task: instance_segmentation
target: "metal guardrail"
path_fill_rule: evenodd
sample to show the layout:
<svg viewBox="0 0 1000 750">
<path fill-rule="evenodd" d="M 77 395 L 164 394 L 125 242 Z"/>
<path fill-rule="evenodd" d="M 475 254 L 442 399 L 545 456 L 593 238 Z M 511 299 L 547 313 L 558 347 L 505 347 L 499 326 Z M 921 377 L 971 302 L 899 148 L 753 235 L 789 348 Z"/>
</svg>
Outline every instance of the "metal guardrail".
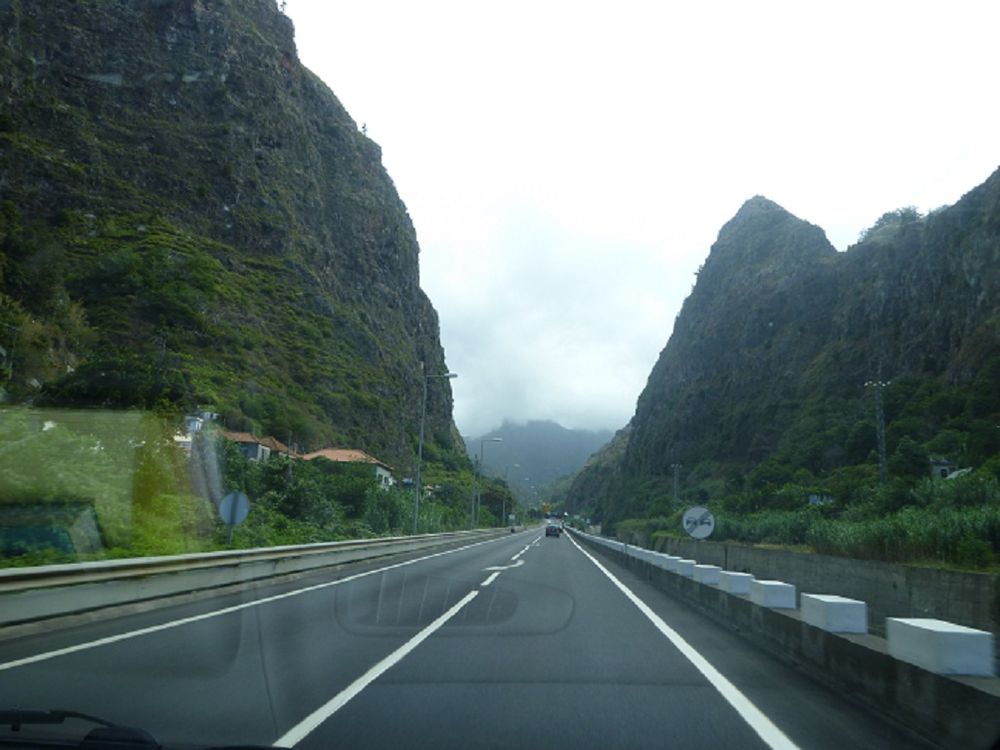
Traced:
<svg viewBox="0 0 1000 750">
<path fill-rule="evenodd" d="M 254 581 L 394 554 L 428 549 L 450 543 L 498 536 L 508 530 L 504 528 L 309 544 L 301 545 L 211 552 L 19 568 L 0 569 L 0 627 L 58 616 L 87 612 L 118 605 L 132 604 L 175 595 Z"/>
</svg>

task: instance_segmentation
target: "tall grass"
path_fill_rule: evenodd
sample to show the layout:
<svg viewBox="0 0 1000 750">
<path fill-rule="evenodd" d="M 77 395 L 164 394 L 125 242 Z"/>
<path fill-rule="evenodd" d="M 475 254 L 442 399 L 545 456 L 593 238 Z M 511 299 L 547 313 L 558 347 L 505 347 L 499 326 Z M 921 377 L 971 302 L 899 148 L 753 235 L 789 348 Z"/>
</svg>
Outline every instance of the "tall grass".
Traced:
<svg viewBox="0 0 1000 750">
<path fill-rule="evenodd" d="M 997 564 L 1000 553 L 1000 485 L 994 477 L 971 475 L 948 482 L 927 480 L 903 491 L 898 487 L 876 488 L 852 506 L 803 507 L 792 510 L 767 510 L 742 514 L 724 510 L 718 512 L 714 540 L 729 540 L 755 544 L 805 545 L 820 553 L 856 558 L 900 562 L 934 562 L 952 564 L 966 568 L 981 569 Z"/>
</svg>

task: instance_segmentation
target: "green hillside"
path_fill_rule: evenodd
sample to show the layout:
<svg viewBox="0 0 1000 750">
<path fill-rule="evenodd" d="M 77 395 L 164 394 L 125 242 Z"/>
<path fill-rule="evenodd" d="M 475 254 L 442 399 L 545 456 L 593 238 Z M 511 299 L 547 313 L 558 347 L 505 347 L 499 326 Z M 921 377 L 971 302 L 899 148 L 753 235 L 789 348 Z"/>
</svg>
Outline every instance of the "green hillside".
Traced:
<svg viewBox="0 0 1000 750">
<path fill-rule="evenodd" d="M 330 91 L 297 60 L 291 24 L 271 0 L 144 3 L 64 0 L 43 4 L 16 0 L 0 5 L 0 203 L 0 343 L 5 351 L 4 398 L 41 404 L 190 409 L 200 405 L 221 413 L 227 426 L 272 434 L 310 449 L 332 444 L 361 448 L 408 472 L 414 461 L 420 406 L 422 360 L 431 372 L 445 372 L 435 311 L 419 287 L 418 246 L 407 213 L 380 161 L 380 150 L 357 127 Z M 435 379 L 427 403 L 432 454 L 462 465 L 465 453 L 452 425 L 448 381 Z"/>
<path fill-rule="evenodd" d="M 751 198 L 721 230 L 638 402 L 624 449 L 594 458 L 575 481 L 570 498 L 610 527 L 630 518 L 635 529 L 678 531 L 676 506 L 706 502 L 728 520 L 719 533 L 752 541 L 807 545 L 832 551 L 866 547 L 870 556 L 891 556 L 889 538 L 901 529 L 866 530 L 883 541 L 839 544 L 826 521 L 873 523 L 910 508 L 909 524 L 958 524 L 946 549 L 926 551 L 926 558 L 955 559 L 958 542 L 1000 552 L 1000 303 L 1000 171 L 955 204 L 922 216 L 911 208 L 888 212 L 845 253 L 837 253 L 820 230 L 764 198 Z M 976 471 L 948 488 L 930 479 L 932 458 Z M 882 381 L 886 478 L 880 482 L 876 394 Z M 938 508 L 981 507 L 988 518 L 958 520 L 931 512 Z M 678 472 L 680 503 L 673 502 L 674 465 Z"/>
<path fill-rule="evenodd" d="M 452 395 L 440 340 L 437 314 L 420 287 L 417 242 L 411 220 L 381 162 L 381 150 L 357 126 L 327 87 L 298 61 L 291 23 L 272 0 L 131 2 L 127 0 L 0 1 L 0 541 L 0 554 L 17 564 L 194 551 L 228 545 L 228 532 L 213 505 L 234 489 L 249 494 L 252 511 L 231 542 L 239 546 L 309 542 L 359 536 L 466 528 L 471 523 L 472 470 L 452 419 Z M 397 483 L 391 490 L 376 490 L 372 467 L 274 457 L 265 462 L 248 461 L 234 444 L 220 438 L 223 429 L 274 437 L 304 452 L 326 447 L 359 448 L 391 467 Z M 426 493 L 414 523 L 414 488 L 404 480 L 415 476 L 425 375 L 427 387 L 423 477 Z M 497 522 L 512 500 L 504 484 L 492 481 L 483 494 L 482 525 Z M 217 413 L 185 451 L 179 442 L 184 414 Z"/>
</svg>

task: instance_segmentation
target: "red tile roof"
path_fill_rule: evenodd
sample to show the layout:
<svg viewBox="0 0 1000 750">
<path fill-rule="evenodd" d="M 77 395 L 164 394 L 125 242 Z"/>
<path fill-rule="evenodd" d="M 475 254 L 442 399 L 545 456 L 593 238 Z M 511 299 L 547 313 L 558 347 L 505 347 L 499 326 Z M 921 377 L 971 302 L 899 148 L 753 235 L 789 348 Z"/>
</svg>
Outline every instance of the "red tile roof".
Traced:
<svg viewBox="0 0 1000 750">
<path fill-rule="evenodd" d="M 291 453 L 288 447 L 280 441 L 271 436 L 267 436 L 259 438 L 247 432 L 232 432 L 223 430 L 222 434 L 225 439 L 242 444 L 259 444 L 269 448 L 273 452 L 287 454 Z"/>
<path fill-rule="evenodd" d="M 222 430 L 222 434 L 224 438 L 233 442 L 242 443 L 259 443 L 260 441 L 250 433 L 244 432 L 233 432 Z"/>
<path fill-rule="evenodd" d="M 285 454 L 291 454 L 289 447 L 272 436 L 265 436 L 259 440 L 260 443 L 268 447 L 274 452 Z"/>
<path fill-rule="evenodd" d="M 358 449 L 342 449 L 329 448 L 302 455 L 301 459 L 310 460 L 321 457 L 335 462 L 354 463 L 368 463 L 377 465 L 391 471 L 391 467 L 374 457 Z"/>
</svg>

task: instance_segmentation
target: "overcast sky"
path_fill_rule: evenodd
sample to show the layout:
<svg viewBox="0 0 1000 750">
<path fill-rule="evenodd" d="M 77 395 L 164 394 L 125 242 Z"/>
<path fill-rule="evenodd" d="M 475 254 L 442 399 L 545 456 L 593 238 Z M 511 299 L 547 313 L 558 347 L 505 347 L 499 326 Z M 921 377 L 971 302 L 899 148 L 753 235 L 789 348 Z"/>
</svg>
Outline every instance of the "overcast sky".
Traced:
<svg viewBox="0 0 1000 750">
<path fill-rule="evenodd" d="M 383 161 L 414 221 L 421 248 L 421 283 L 438 311 L 448 365 L 454 372 L 455 420 L 464 435 L 482 434 L 507 419 L 552 419 L 568 427 L 619 429 L 631 418 L 638 396 L 719 229 L 748 198 L 760 193 L 821 228 L 841 251 L 885 211 L 912 204 L 924 211 L 955 201 L 1000 166 L 1000 100 L 997 81 L 1000 4 L 994 0 L 785 2 L 605 2 L 378 0 L 287 0 L 302 61 L 328 84 L 352 116 L 383 149 Z"/>
</svg>

